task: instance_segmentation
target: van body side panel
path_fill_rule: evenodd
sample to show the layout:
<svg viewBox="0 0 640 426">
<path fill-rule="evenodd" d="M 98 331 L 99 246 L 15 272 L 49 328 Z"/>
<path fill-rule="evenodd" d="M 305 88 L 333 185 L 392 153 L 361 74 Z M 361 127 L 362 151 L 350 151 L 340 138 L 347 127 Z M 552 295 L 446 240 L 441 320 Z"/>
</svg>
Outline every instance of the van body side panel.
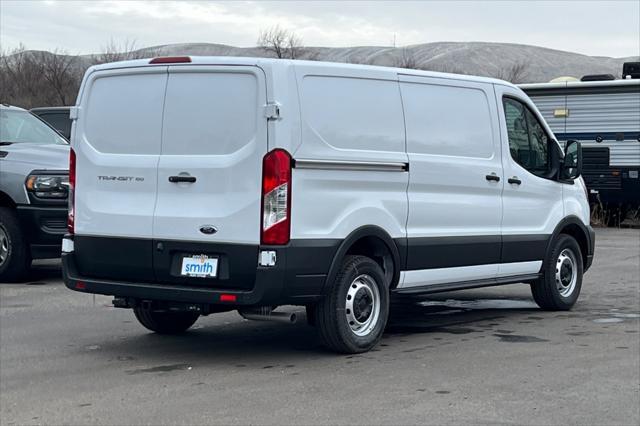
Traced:
<svg viewBox="0 0 640 426">
<path fill-rule="evenodd" d="M 292 239 L 343 239 L 362 225 L 373 225 L 383 229 L 393 238 L 406 238 L 407 203 L 406 192 L 408 181 L 406 166 L 405 140 L 401 101 L 397 82 L 393 73 L 380 72 L 334 75 L 331 67 L 318 68 L 307 65 L 296 66 L 300 99 L 302 123 L 302 144 L 293 154 L 297 165 L 293 170 L 292 197 Z"/>
<path fill-rule="evenodd" d="M 407 133 L 407 148 L 410 164 L 407 270 L 433 269 L 433 277 L 422 274 L 425 282 L 438 282 L 443 268 L 450 268 L 449 281 L 465 280 L 470 269 L 458 269 L 465 266 L 483 265 L 482 275 L 491 278 L 497 275 L 501 252 L 501 229 L 503 179 L 497 114 L 491 85 L 464 81 L 401 75 L 400 80 Z M 408 280 L 405 286 L 420 285 L 419 281 Z M 493 175 L 500 180 L 487 180 L 486 175 Z"/>
</svg>

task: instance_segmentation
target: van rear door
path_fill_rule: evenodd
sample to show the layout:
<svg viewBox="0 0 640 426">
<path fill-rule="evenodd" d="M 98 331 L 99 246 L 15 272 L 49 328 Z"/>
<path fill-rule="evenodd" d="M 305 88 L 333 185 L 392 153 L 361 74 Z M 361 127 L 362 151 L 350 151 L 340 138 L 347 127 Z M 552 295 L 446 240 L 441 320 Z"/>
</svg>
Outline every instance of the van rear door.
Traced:
<svg viewBox="0 0 640 426">
<path fill-rule="evenodd" d="M 267 151 L 267 121 L 264 115 L 266 100 L 266 90 L 263 71 L 257 67 L 225 66 L 170 65 L 165 100 L 161 150 L 158 169 L 158 188 L 153 225 L 153 233 L 155 241 L 154 265 L 157 279 L 161 282 L 195 285 L 211 285 L 219 287 L 248 288 L 253 285 L 257 263 L 257 254 L 260 235 L 260 215 L 262 159 Z M 205 277 L 184 276 L 184 259 L 202 255 L 215 259 L 214 266 L 217 270 Z M 234 282 L 229 281 L 228 276 L 234 276 Z"/>
<path fill-rule="evenodd" d="M 77 266 L 84 276 L 147 281 L 153 279 L 152 255 L 152 227 L 157 188 L 157 168 L 161 147 L 161 133 L 164 95 L 167 81 L 167 66 L 126 68 L 94 71 L 86 77 L 79 101 L 79 112 L 72 143 L 76 155 L 75 240 Z"/>
</svg>

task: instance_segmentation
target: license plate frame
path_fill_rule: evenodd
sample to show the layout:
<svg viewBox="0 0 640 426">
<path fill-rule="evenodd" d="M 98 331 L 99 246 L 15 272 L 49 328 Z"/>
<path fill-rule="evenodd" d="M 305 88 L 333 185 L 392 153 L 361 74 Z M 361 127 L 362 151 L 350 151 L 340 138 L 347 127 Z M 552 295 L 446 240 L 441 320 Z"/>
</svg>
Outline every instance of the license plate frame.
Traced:
<svg viewBox="0 0 640 426">
<path fill-rule="evenodd" d="M 190 278 L 217 278 L 218 274 L 219 260 L 218 256 L 211 256 L 203 254 L 184 254 L 181 258 L 180 276 Z"/>
</svg>

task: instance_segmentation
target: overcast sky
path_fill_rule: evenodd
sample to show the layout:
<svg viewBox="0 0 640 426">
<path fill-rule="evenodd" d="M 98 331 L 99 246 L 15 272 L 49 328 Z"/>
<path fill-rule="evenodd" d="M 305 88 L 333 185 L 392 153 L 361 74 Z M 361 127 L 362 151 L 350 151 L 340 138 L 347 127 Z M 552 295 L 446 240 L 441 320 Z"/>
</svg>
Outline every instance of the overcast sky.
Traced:
<svg viewBox="0 0 640 426">
<path fill-rule="evenodd" d="M 62 0 L 32 1 L 0 0 L 0 44 L 3 49 L 11 49 L 22 43 L 29 49 L 63 49 L 70 53 L 96 53 L 112 39 L 116 42 L 135 41 L 137 47 L 172 43 L 201 42 L 228 44 L 244 47 L 255 45 L 259 30 L 277 24 L 297 32 L 306 44 L 315 46 L 392 45 L 395 33 L 397 46 L 442 41 L 480 41 L 522 43 L 593 55 L 618 57 L 640 55 L 640 0 L 618 1 L 549 1 L 443 2 L 439 1 L 393 2 L 360 1 L 356 2 L 289 2 L 127 1 L 76 1 Z"/>
</svg>

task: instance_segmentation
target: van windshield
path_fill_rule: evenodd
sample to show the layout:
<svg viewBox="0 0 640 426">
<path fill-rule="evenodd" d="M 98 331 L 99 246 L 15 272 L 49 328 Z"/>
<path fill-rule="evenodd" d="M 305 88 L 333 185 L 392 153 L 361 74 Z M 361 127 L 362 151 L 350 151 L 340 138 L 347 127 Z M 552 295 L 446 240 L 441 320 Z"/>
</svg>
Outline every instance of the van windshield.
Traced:
<svg viewBox="0 0 640 426">
<path fill-rule="evenodd" d="M 27 111 L 15 110 L 3 110 L 0 111 L 0 145 L 6 145 L 22 143 L 39 144 L 56 144 L 63 145 L 68 143 L 64 138 L 46 124 Z"/>
</svg>

